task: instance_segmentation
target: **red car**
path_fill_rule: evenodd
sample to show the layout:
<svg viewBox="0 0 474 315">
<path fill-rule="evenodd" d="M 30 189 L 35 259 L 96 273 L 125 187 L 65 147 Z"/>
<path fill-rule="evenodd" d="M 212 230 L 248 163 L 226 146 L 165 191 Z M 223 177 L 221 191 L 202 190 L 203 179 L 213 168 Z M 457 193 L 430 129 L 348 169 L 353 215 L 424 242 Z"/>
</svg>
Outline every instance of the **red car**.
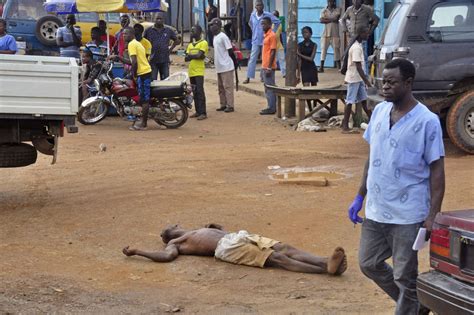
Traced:
<svg viewBox="0 0 474 315">
<path fill-rule="evenodd" d="M 431 233 L 430 252 L 430 264 L 433 270 L 420 274 L 417 280 L 417 292 L 420 303 L 436 314 L 454 314 L 458 315 L 469 314 L 474 314 L 474 209 L 438 213 Z"/>
</svg>

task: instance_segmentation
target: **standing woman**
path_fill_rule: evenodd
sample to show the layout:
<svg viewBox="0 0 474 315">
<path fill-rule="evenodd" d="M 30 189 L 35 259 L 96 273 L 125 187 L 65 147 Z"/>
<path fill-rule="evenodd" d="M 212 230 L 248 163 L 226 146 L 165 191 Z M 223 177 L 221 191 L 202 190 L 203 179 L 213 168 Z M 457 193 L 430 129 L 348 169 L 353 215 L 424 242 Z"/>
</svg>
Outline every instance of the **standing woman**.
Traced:
<svg viewBox="0 0 474 315">
<path fill-rule="evenodd" d="M 317 49 L 317 44 L 311 40 L 312 34 L 312 29 L 308 26 L 304 26 L 301 31 L 303 37 L 303 41 L 298 44 L 297 54 L 298 60 L 297 77 L 298 81 L 302 82 L 304 86 L 316 86 L 318 81 L 318 74 L 316 65 L 314 61 Z M 311 105 L 311 101 L 309 99 L 308 104 L 310 110 L 312 109 Z"/>
<path fill-rule="evenodd" d="M 16 54 L 17 50 L 17 45 L 14 37 L 6 33 L 6 29 L 7 25 L 6 21 L 4 19 L 0 18 L 0 54 Z"/>
</svg>

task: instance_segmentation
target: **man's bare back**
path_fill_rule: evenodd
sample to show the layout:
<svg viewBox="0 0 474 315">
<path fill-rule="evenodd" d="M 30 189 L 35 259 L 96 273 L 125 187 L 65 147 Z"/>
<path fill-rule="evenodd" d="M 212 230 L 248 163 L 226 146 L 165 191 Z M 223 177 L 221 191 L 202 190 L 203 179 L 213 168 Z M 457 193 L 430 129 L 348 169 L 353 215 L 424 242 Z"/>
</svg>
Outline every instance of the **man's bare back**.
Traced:
<svg viewBox="0 0 474 315">
<path fill-rule="evenodd" d="M 216 255 L 216 258 L 223 259 L 217 256 L 216 249 L 220 246 L 219 241 L 224 238 L 230 237 L 236 233 L 229 233 L 223 230 L 220 225 L 210 224 L 203 228 L 189 231 L 181 228 L 177 225 L 166 228 L 161 234 L 162 239 L 166 246 L 164 250 L 153 252 L 148 252 L 137 249 L 130 249 L 128 246 L 123 249 L 123 253 L 127 256 L 132 256 L 136 255 L 145 257 L 157 262 L 169 262 L 174 260 L 180 255 L 213 256 Z M 343 249 L 338 246 L 330 257 L 320 257 L 297 249 L 290 245 L 269 239 L 266 240 L 274 241 L 271 246 L 267 251 L 268 255 L 263 258 L 260 265 L 224 260 L 235 263 L 262 267 L 265 266 L 277 267 L 296 272 L 315 273 L 328 273 L 334 275 L 340 275 L 346 271 L 347 267 L 347 259 Z M 261 249 L 255 244 L 248 252 L 252 254 Z"/>
</svg>

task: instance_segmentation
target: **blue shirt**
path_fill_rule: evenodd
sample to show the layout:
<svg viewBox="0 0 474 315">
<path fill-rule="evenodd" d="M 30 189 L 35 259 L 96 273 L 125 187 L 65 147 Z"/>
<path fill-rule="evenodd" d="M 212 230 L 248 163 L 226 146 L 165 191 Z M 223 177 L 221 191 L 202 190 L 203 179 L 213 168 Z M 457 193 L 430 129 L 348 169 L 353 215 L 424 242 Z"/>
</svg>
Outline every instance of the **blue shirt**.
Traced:
<svg viewBox="0 0 474 315">
<path fill-rule="evenodd" d="M 76 45 L 72 45 L 70 46 L 64 47 L 60 47 L 60 55 L 61 57 L 65 57 L 80 58 L 79 47 Z M 71 43 L 75 40 L 73 40 L 73 36 L 70 30 L 67 26 L 63 26 L 65 27 L 60 27 L 57 32 L 57 36 L 58 38 L 62 38 L 65 43 Z M 74 30 L 77 37 L 80 39 L 82 38 L 82 34 L 80 28 L 74 26 Z"/>
<path fill-rule="evenodd" d="M 17 52 L 17 46 L 15 38 L 11 35 L 6 34 L 5 36 L 1 37 L 0 38 L 0 50 L 6 50 L 13 51 Z"/>
<path fill-rule="evenodd" d="M 155 27 L 150 27 L 145 31 L 144 36 L 152 45 L 152 52 L 150 58 L 150 63 L 169 63 L 170 61 L 169 57 L 170 53 L 169 50 L 170 40 L 176 41 L 177 37 L 174 31 L 168 27 L 164 27 L 160 29 L 156 29 Z"/>
<path fill-rule="evenodd" d="M 425 105 L 419 103 L 390 128 L 390 114 L 393 104 L 389 102 L 382 102 L 376 106 L 371 118 L 370 124 L 364 134 L 364 139 L 370 144 L 370 154 L 367 184 L 366 218 L 378 222 L 396 224 L 410 224 L 419 223 L 425 220 L 430 208 L 430 164 L 445 155 L 441 128 L 438 116 L 430 111 Z"/>
<path fill-rule="evenodd" d="M 257 11 L 253 11 L 250 17 L 249 23 L 252 31 L 252 45 L 257 45 L 262 46 L 263 44 L 264 35 L 261 23 L 263 17 L 267 17 L 271 18 L 274 32 L 278 29 L 278 27 L 280 24 L 280 20 L 272 14 L 269 12 L 265 11 L 261 14 L 263 15 L 257 16 Z"/>
</svg>

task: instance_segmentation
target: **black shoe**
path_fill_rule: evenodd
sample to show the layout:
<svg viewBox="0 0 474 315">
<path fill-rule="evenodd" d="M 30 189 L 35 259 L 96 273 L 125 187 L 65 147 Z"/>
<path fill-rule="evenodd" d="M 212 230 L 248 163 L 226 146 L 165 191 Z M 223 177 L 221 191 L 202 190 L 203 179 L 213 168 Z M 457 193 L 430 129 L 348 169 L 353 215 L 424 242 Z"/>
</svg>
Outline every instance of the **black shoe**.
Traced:
<svg viewBox="0 0 474 315">
<path fill-rule="evenodd" d="M 276 112 L 269 109 L 265 109 L 260 111 L 260 115 L 272 115 L 276 113 Z"/>
<path fill-rule="evenodd" d="M 224 107 L 220 107 L 215 110 L 217 111 L 225 111 L 227 107 L 223 106 Z"/>
<path fill-rule="evenodd" d="M 241 83 L 246 84 L 250 83 L 250 79 L 248 78 Z"/>
<path fill-rule="evenodd" d="M 234 108 L 232 107 L 226 107 L 224 111 L 225 112 L 227 113 L 234 112 Z"/>
<path fill-rule="evenodd" d="M 206 114 L 202 114 L 198 116 L 197 119 L 198 120 L 202 120 L 207 119 L 207 115 Z"/>
<path fill-rule="evenodd" d="M 188 117 L 193 118 L 198 118 L 200 115 L 201 114 L 195 113 L 192 115 Z"/>
</svg>

